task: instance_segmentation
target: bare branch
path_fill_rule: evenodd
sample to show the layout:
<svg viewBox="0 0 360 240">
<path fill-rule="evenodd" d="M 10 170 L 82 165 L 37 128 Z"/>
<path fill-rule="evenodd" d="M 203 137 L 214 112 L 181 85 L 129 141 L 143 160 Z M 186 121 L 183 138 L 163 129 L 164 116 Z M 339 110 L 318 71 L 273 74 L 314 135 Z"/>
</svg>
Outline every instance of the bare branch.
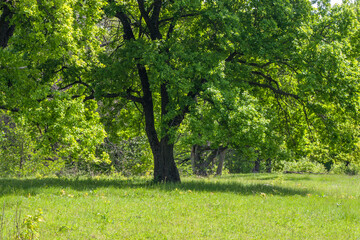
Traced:
<svg viewBox="0 0 360 240">
<path fill-rule="evenodd" d="M 288 111 L 285 110 L 280 102 L 280 101 L 278 97 L 276 97 L 276 100 L 279 107 L 279 109 L 281 109 L 284 114 L 285 118 L 286 128 L 287 131 L 289 136 L 291 136 L 290 131 L 290 116 L 288 112 Z"/>
</svg>

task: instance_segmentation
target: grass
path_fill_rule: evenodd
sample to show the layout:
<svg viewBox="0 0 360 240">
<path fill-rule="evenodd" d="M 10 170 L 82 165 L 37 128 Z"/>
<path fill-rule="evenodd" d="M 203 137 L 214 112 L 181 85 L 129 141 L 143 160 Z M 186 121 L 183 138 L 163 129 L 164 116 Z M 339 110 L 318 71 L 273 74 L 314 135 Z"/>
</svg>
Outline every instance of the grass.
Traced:
<svg viewBox="0 0 360 240">
<path fill-rule="evenodd" d="M 182 184 L 151 184 L 145 179 L 134 179 L 130 180 L 101 177 L 102 178 L 84 179 L 49 178 L 39 179 L 0 179 L 0 239 L 11 239 L 25 233 L 34 238 L 45 239 L 360 239 L 360 176 L 315 175 L 241 174 L 243 175 L 229 175 L 218 178 L 184 178 Z M 25 219 L 29 225 L 22 224 Z"/>
</svg>

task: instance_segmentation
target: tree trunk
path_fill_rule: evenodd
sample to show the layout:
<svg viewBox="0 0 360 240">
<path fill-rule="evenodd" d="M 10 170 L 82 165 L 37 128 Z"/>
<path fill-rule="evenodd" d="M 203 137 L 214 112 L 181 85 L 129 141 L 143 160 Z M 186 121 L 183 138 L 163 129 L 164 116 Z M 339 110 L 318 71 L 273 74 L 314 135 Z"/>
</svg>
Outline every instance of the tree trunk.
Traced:
<svg viewBox="0 0 360 240">
<path fill-rule="evenodd" d="M 268 158 L 266 161 L 266 169 L 267 173 L 271 173 L 272 171 L 272 163 L 271 158 Z"/>
<path fill-rule="evenodd" d="M 152 95 L 147 75 L 146 70 L 142 65 L 138 65 L 139 75 L 142 82 L 142 87 L 144 95 L 142 103 L 144 111 L 145 119 L 145 129 L 148 139 L 150 146 L 152 150 L 154 161 L 154 182 L 180 182 L 180 177 L 175 161 L 173 154 L 174 145 L 175 144 L 171 143 L 167 128 L 165 126 L 162 130 L 162 133 L 165 135 L 159 140 L 157 132 L 155 126 L 154 109 Z M 162 113 L 161 111 L 162 119 L 167 113 L 166 109 L 169 101 L 165 86 L 161 86 L 161 105 Z"/>
<path fill-rule="evenodd" d="M 197 174 L 201 176 L 208 176 L 208 174 L 211 169 L 209 169 L 210 164 L 213 163 L 218 151 L 216 150 L 212 150 L 210 154 L 205 161 L 198 165 L 197 170 Z"/>
<path fill-rule="evenodd" d="M 158 147 L 159 148 L 154 151 L 153 149 L 154 157 L 154 181 L 157 182 L 180 182 L 180 177 L 179 172 L 176 165 L 173 154 L 174 144 L 170 143 L 168 137 L 163 137 L 165 138 L 162 138 Z"/>
<path fill-rule="evenodd" d="M 256 159 L 254 167 L 252 171 L 254 173 L 259 173 L 260 171 L 260 165 L 261 159 L 257 158 L 257 161 Z"/>
<path fill-rule="evenodd" d="M 218 149 L 211 149 L 210 146 L 200 146 L 196 144 L 192 146 L 191 155 L 191 160 L 193 173 L 196 175 L 203 176 L 208 176 L 209 173 L 213 173 L 212 170 L 213 165 L 214 166 L 215 162 L 215 158 L 219 157 L 220 163 L 221 166 L 218 166 L 216 174 L 218 174 L 218 170 L 219 171 L 221 176 L 223 162 L 225 157 L 227 148 L 223 147 L 219 147 Z M 209 155 L 204 159 L 205 158 L 204 153 L 210 151 Z"/>
<path fill-rule="evenodd" d="M 222 174 L 223 167 L 224 163 L 227 150 L 228 149 L 222 149 L 224 150 L 220 150 L 219 159 L 219 163 L 216 171 L 216 175 L 221 176 Z"/>
<path fill-rule="evenodd" d="M 195 145 L 192 146 L 191 154 L 191 158 L 193 174 L 198 175 L 206 176 L 206 170 L 204 173 L 204 168 L 206 168 L 206 162 L 202 157 L 203 153 L 207 150 L 206 147 L 195 144 Z"/>
<path fill-rule="evenodd" d="M 198 152 L 199 150 L 199 146 L 196 144 L 195 143 L 192 147 L 191 152 L 191 161 L 193 174 L 196 174 L 197 170 L 197 166 L 196 168 L 198 162 L 200 161 Z"/>
<path fill-rule="evenodd" d="M 141 98 L 131 95 L 131 91 L 127 92 L 127 99 L 140 103 L 143 107 L 145 120 L 145 130 L 154 158 L 154 181 L 159 182 L 180 182 L 180 178 L 178 170 L 176 166 L 173 154 L 174 145 L 171 141 L 169 130 L 178 128 L 185 116 L 185 110 L 179 112 L 179 114 L 171 119 L 166 120 L 168 109 L 171 99 L 168 94 L 167 89 L 167 82 L 162 83 L 160 95 L 161 103 L 161 137 L 159 138 L 155 124 L 153 94 L 145 64 L 139 64 L 136 65 L 141 84 L 143 95 Z M 151 16 L 146 12 L 143 1 L 138 1 L 139 9 L 143 17 L 150 32 L 151 40 L 159 40 L 163 38 L 160 31 L 158 22 L 162 5 L 162 1 L 154 1 Z M 132 28 L 131 19 L 119 8 L 115 16 L 121 21 L 124 29 L 124 40 L 135 40 L 135 36 Z"/>
<path fill-rule="evenodd" d="M 155 129 L 153 117 L 148 116 L 153 114 L 152 110 L 144 108 L 145 112 L 145 116 L 146 128 L 145 128 L 147 136 L 153 154 L 154 162 L 154 182 L 180 182 L 180 177 L 175 161 L 173 153 L 174 148 L 174 144 L 170 142 L 169 136 L 164 136 L 159 142 L 157 133 Z"/>
</svg>

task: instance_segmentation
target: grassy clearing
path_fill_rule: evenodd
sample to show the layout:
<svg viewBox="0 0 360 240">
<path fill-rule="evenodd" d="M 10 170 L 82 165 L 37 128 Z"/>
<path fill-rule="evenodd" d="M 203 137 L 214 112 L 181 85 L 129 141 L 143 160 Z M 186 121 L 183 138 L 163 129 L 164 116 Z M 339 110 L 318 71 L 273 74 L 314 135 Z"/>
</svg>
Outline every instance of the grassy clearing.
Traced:
<svg viewBox="0 0 360 240">
<path fill-rule="evenodd" d="M 39 239 L 360 239 L 360 176 L 316 175 L 301 175 L 247 174 L 245 175 L 231 175 L 218 178 L 201 179 L 195 178 L 184 178 L 182 184 L 166 184 L 152 185 L 145 179 L 135 179 L 131 180 L 104 178 L 92 179 L 65 179 L 61 178 L 31 179 L 0 179 L 0 206 L 2 210 L 0 217 L 0 239 L 7 239 L 21 233 L 32 231 L 39 234 Z M 31 223 L 26 226 L 21 225 L 24 219 Z"/>
</svg>

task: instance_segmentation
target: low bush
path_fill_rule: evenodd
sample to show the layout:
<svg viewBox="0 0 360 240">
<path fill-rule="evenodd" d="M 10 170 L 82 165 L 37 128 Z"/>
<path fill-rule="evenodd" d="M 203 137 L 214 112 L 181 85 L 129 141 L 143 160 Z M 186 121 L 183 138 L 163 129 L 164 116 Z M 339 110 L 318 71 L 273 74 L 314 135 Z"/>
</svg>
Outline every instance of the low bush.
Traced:
<svg viewBox="0 0 360 240">
<path fill-rule="evenodd" d="M 337 174 L 357 175 L 360 173 L 360 164 L 352 163 L 347 163 L 344 162 L 340 163 L 334 163 L 331 168 L 330 173 Z"/>
<path fill-rule="evenodd" d="M 283 167 L 282 171 L 287 172 L 296 172 L 315 173 L 327 173 L 326 169 L 324 165 L 318 162 L 311 161 L 307 158 L 302 158 L 296 161 L 287 161 L 283 163 Z"/>
</svg>

